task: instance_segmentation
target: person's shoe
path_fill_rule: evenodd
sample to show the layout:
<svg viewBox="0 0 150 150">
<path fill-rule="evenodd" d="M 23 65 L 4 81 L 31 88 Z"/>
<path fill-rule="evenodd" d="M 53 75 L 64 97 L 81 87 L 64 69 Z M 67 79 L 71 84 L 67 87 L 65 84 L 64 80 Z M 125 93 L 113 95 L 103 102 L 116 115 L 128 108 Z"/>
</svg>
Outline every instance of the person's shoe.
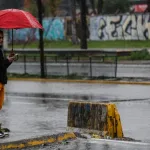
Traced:
<svg viewBox="0 0 150 150">
<path fill-rule="evenodd" d="M 7 128 L 1 128 L 0 131 L 5 135 L 3 136 L 8 137 L 9 135 L 10 130 Z"/>
<path fill-rule="evenodd" d="M 0 138 L 6 137 L 5 136 L 5 135 L 1 130 L 0 132 Z"/>
<path fill-rule="evenodd" d="M 2 124 L 0 122 L 0 138 L 2 138 L 8 136 L 9 136 L 9 134 L 10 130 L 7 128 L 2 128 Z"/>
</svg>

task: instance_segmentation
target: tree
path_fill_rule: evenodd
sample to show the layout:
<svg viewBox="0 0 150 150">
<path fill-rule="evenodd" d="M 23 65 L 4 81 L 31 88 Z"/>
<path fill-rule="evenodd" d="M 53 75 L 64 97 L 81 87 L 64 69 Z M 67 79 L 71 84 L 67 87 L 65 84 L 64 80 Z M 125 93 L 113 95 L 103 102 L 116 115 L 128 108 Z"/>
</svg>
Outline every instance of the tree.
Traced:
<svg viewBox="0 0 150 150">
<path fill-rule="evenodd" d="M 89 0 L 90 2 L 90 4 L 94 14 L 96 14 L 95 4 L 95 0 Z"/>
<path fill-rule="evenodd" d="M 97 14 L 101 14 L 103 10 L 103 8 L 104 0 L 97 0 Z"/>
<path fill-rule="evenodd" d="M 114 14 L 119 12 L 120 13 L 125 13 L 129 11 L 130 5 L 129 0 L 104 0 L 103 11 L 103 13 L 108 14 Z"/>
<path fill-rule="evenodd" d="M 41 6 L 42 8 L 43 16 L 46 17 L 52 16 L 55 17 L 57 16 L 57 11 L 59 6 L 61 2 L 61 0 L 43 0 L 42 2 L 42 6 Z M 31 0 L 30 3 L 29 7 L 25 8 L 27 10 L 33 14 L 35 16 L 37 16 L 38 12 L 36 2 L 36 0 Z"/>
<path fill-rule="evenodd" d="M 89 0 L 89 7 L 91 7 L 93 12 L 95 15 L 100 14 L 102 13 L 103 5 L 103 4 L 105 0 Z M 76 0 L 76 1 L 81 8 L 81 0 Z M 88 6 L 86 6 L 86 12 L 88 15 L 88 10 L 89 10 Z"/>
<path fill-rule="evenodd" d="M 103 5 L 103 1 L 105 0 L 88 0 L 90 1 L 90 5 L 93 11 L 93 12 L 95 15 L 100 14 L 102 13 Z"/>
<path fill-rule="evenodd" d="M 81 40 L 81 49 L 87 49 L 87 24 L 86 11 L 85 6 L 86 8 L 86 0 L 81 0 L 81 9 L 80 7 L 81 11 L 81 27 L 82 31 Z"/>
<path fill-rule="evenodd" d="M 28 6 L 29 7 L 24 8 L 25 10 L 30 12 L 32 14 L 37 17 L 38 15 L 38 10 L 36 0 L 31 0 Z"/>
<path fill-rule="evenodd" d="M 62 0 L 45 0 L 44 2 L 43 0 L 44 12 L 44 16 L 50 16 L 50 15 L 54 17 L 58 16 L 57 15 L 57 13 L 58 7 L 59 7 Z"/>
</svg>

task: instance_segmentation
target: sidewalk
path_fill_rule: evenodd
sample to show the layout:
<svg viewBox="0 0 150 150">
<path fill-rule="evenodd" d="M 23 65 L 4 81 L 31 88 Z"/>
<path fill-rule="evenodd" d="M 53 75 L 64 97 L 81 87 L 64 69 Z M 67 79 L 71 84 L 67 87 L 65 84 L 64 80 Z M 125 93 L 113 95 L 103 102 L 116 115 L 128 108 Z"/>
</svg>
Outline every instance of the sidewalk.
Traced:
<svg viewBox="0 0 150 150">
<path fill-rule="evenodd" d="M 129 78 L 125 77 L 123 78 L 110 78 L 101 80 L 101 79 L 98 80 L 94 79 L 96 80 L 82 79 L 84 80 L 80 79 L 82 80 L 76 79 L 50 79 L 34 78 L 9 78 L 10 81 L 26 81 L 41 82 L 55 82 L 62 83 L 60 82 L 65 83 L 84 83 L 99 84 L 136 84 L 143 85 L 141 84 L 146 85 L 150 85 L 150 78 L 131 78 L 133 77 Z"/>
</svg>

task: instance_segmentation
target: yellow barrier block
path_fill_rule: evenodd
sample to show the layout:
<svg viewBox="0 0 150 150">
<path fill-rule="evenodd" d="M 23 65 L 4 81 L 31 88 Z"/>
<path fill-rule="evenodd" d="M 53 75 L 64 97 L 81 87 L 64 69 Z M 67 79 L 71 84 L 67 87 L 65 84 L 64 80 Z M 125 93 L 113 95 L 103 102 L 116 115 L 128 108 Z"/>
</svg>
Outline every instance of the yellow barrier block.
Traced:
<svg viewBox="0 0 150 150">
<path fill-rule="evenodd" d="M 69 103 L 68 110 L 68 127 L 74 129 L 79 129 L 75 131 L 81 131 L 85 132 L 85 130 L 89 133 L 99 133 L 97 134 L 101 137 L 122 138 L 123 136 L 123 132 L 121 123 L 120 116 L 118 112 L 115 104 L 108 103 L 102 103 L 84 102 L 77 102 L 73 101 Z"/>
</svg>

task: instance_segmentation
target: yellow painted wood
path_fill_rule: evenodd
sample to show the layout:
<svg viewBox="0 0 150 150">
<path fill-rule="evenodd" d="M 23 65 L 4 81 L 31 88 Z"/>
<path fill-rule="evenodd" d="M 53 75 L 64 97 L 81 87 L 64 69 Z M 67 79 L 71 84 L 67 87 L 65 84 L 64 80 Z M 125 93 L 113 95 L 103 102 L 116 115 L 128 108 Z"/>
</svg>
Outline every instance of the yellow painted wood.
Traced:
<svg viewBox="0 0 150 150">
<path fill-rule="evenodd" d="M 123 137 L 123 132 L 121 123 L 120 116 L 117 109 L 115 104 L 111 103 L 90 102 L 84 102 L 86 101 L 79 102 L 75 101 L 71 101 L 70 103 L 69 101 L 68 112 L 68 127 L 69 127 L 75 130 L 76 129 L 78 129 L 85 132 L 85 131 L 91 134 L 93 131 L 94 135 L 96 130 L 97 132 L 97 133 L 100 137 L 121 138 Z"/>
<path fill-rule="evenodd" d="M 26 148 L 35 146 L 39 146 L 43 144 L 48 144 L 56 142 L 59 142 L 70 139 L 75 139 L 76 137 L 77 136 L 73 133 L 71 133 L 67 132 L 69 133 L 64 133 L 60 135 L 57 136 L 57 135 L 53 137 L 53 136 L 46 137 L 42 137 L 37 139 L 35 138 L 36 139 L 31 139 L 19 141 L 17 141 L 9 143 L 0 143 L 0 150 L 5 150 L 18 149 L 18 150 L 22 148 Z"/>
</svg>

